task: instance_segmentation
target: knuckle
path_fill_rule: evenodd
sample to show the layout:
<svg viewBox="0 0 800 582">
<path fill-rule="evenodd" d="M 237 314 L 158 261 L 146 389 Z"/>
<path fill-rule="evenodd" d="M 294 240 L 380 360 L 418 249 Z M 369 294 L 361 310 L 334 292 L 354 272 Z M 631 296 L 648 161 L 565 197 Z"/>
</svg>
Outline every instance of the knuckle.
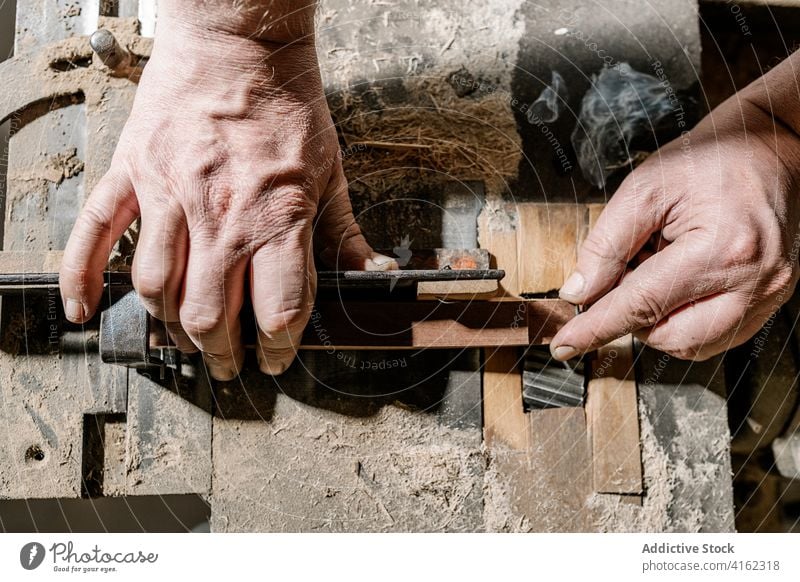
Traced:
<svg viewBox="0 0 800 582">
<path fill-rule="evenodd" d="M 650 289 L 642 288 L 633 293 L 630 300 L 629 309 L 630 316 L 633 324 L 642 327 L 652 327 L 663 318 L 665 308 L 660 301 Z"/>
<path fill-rule="evenodd" d="M 765 291 L 768 296 L 778 295 L 788 300 L 793 293 L 797 283 L 798 277 L 798 271 L 789 261 L 781 260 L 769 269 L 768 278 Z"/>
<path fill-rule="evenodd" d="M 226 322 L 224 312 L 217 306 L 210 305 L 204 306 L 199 306 L 193 305 L 189 306 L 183 305 L 180 310 L 180 322 L 186 332 L 191 336 L 202 337 L 216 332 L 224 328 Z"/>
<path fill-rule="evenodd" d="M 98 231 L 106 231 L 112 224 L 113 211 L 100 202 L 92 201 L 90 198 L 90 202 L 85 205 L 78 218 L 78 223 L 74 231 L 80 235 L 86 233 L 90 233 L 94 234 Z"/>
<path fill-rule="evenodd" d="M 138 273 L 135 279 L 135 287 L 139 295 L 144 299 L 154 301 L 161 301 L 165 296 L 167 287 L 165 277 L 149 271 Z"/>
<path fill-rule="evenodd" d="M 286 307 L 259 319 L 259 330 L 262 335 L 269 339 L 275 339 L 288 334 L 293 336 L 301 332 L 307 323 L 310 315 L 309 310 L 301 306 L 295 306 L 291 307 Z"/>
<path fill-rule="evenodd" d="M 588 256 L 588 258 L 606 262 L 624 263 L 616 249 L 614 244 L 607 234 L 595 231 L 590 233 L 582 244 L 581 253 Z"/>
<path fill-rule="evenodd" d="M 725 249 L 722 258 L 723 266 L 727 268 L 735 268 L 749 267 L 759 262 L 763 254 L 762 252 L 763 246 L 759 236 L 757 230 L 753 228 L 735 229 L 735 236 L 729 237 L 721 247 L 717 245 L 717 251 L 720 247 Z"/>
<path fill-rule="evenodd" d="M 291 188 L 280 189 L 270 194 L 280 201 L 276 208 L 276 218 L 281 224 L 288 225 L 295 225 L 302 222 L 310 222 L 316 213 L 316 205 L 308 194 L 301 189 Z"/>
</svg>

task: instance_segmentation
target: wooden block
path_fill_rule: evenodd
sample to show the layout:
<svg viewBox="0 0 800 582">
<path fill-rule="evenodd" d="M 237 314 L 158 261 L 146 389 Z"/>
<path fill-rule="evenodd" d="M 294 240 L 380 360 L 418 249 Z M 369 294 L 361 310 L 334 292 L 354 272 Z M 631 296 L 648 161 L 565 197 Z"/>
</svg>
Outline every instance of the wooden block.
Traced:
<svg viewBox="0 0 800 582">
<path fill-rule="evenodd" d="M 494 466 L 504 482 L 504 501 L 515 520 L 510 529 L 517 531 L 556 532 L 579 532 L 594 531 L 593 514 L 589 502 L 591 495 L 591 460 L 583 408 L 561 408 L 533 411 L 525 414 L 528 420 L 528 450 L 521 452 L 505 447 L 492 447 L 491 452 Z"/>
<path fill-rule="evenodd" d="M 560 328 L 577 314 L 575 306 L 563 300 L 557 299 L 535 299 L 526 302 L 528 317 L 529 345 L 545 345 L 550 343 Z"/>
<path fill-rule="evenodd" d="M 633 345 L 631 335 L 614 341 L 598 350 L 597 357 L 593 364 L 593 374 L 588 384 L 586 410 L 589 434 L 592 445 L 594 491 L 602 493 L 633 494 L 637 495 L 643 493 L 640 437 L 637 390 L 633 367 Z"/>
<path fill-rule="evenodd" d="M 497 296 L 499 288 L 498 281 L 487 279 L 481 280 L 449 281 L 436 281 L 418 282 L 417 299 L 422 300 L 448 299 L 449 300 L 466 300 L 487 299 Z"/>
<path fill-rule="evenodd" d="M 348 302 L 344 306 L 339 302 L 318 302 L 303 336 L 301 346 L 307 349 L 336 347 L 342 349 L 478 347 L 528 345 L 529 338 L 526 301 L 480 301 L 448 302 L 414 301 L 402 302 Z"/>
<path fill-rule="evenodd" d="M 572 271 L 576 262 L 578 241 L 584 236 L 586 220 L 586 207 L 582 205 L 562 204 L 522 203 L 518 205 L 517 248 L 519 279 L 519 289 L 521 293 L 542 294 L 558 290 Z"/>
<path fill-rule="evenodd" d="M 505 270 L 505 276 L 499 283 L 501 295 L 519 297 L 519 278 L 517 254 L 517 238 L 516 231 L 512 229 L 502 230 L 495 230 L 491 229 L 486 219 L 482 217 L 481 222 L 479 241 L 480 246 L 489 250 L 492 256 L 491 267 Z"/>
<path fill-rule="evenodd" d="M 515 450 L 524 451 L 528 449 L 528 420 L 523 409 L 522 396 L 522 381 L 520 369 L 520 351 L 512 348 L 484 349 L 485 362 L 483 375 L 484 429 L 484 436 L 487 446 L 492 447 L 501 444 Z"/>
</svg>

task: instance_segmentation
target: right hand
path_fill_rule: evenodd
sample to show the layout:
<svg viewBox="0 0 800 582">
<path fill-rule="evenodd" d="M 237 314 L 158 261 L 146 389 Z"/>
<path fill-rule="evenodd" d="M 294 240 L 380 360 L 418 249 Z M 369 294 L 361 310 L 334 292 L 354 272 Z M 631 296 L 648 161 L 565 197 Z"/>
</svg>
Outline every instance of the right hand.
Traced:
<svg viewBox="0 0 800 582">
<path fill-rule="evenodd" d="M 564 360 L 599 347 L 630 332 L 650 346 L 682 359 L 703 360 L 736 346 L 753 336 L 792 294 L 798 279 L 798 250 L 800 246 L 800 136 L 788 126 L 780 123 L 752 97 L 752 88 L 721 105 L 683 138 L 667 144 L 628 176 L 608 204 L 580 250 L 576 270 L 561 289 L 561 298 L 590 307 L 564 326 L 550 344 L 554 358 Z M 646 251 L 647 241 L 656 242 L 652 250 Z M 635 269 L 628 263 L 635 259 Z"/>
</svg>

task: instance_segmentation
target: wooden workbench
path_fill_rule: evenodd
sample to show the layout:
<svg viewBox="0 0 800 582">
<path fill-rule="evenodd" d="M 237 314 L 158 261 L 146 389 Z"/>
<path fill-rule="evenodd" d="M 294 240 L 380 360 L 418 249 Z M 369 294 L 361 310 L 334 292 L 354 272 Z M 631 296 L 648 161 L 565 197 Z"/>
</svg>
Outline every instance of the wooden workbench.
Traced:
<svg viewBox="0 0 800 582">
<path fill-rule="evenodd" d="M 14 499 L 199 494 L 209 502 L 213 531 L 725 531 L 733 529 L 728 432 L 724 398 L 706 387 L 720 385 L 715 362 L 693 366 L 624 348 L 639 373 L 638 393 L 629 366 L 618 369 L 588 408 L 523 412 L 518 350 L 322 351 L 304 353 L 284 377 L 260 376 L 252 362 L 241 379 L 212 386 L 198 362 L 186 360 L 183 376 L 156 381 L 137 372 L 101 364 L 93 353 L 61 353 L 47 341 L 49 302 L 40 312 L 18 299 L 3 298 L 0 375 L 0 497 Z M 693 1 L 666 2 L 669 18 L 642 18 L 647 7 L 614 0 L 607 20 L 575 2 L 469 1 L 442 9 L 440 1 L 399 2 L 393 7 L 328 0 L 320 7 L 319 55 L 334 112 L 383 110 L 386 136 L 393 138 L 391 111 L 411 103 L 422 126 L 444 111 L 470 111 L 470 133 L 502 143 L 498 151 L 474 152 L 450 168 L 407 165 L 386 191 L 372 175 L 353 175 L 360 149 L 345 164 L 350 170 L 356 214 L 375 247 L 401 246 L 405 237 L 416 247 L 484 245 L 508 272 L 505 291 L 539 293 L 559 287 L 594 211 L 582 201 L 592 189 L 574 172 L 566 176 L 553 162 L 552 144 L 536 127 L 528 126 L 517 104 L 535 99 L 554 68 L 562 69 L 576 101 L 602 62 L 572 37 L 553 35 L 567 12 L 624 58 L 643 67 L 657 53 L 677 85 L 688 86 L 699 52 Z M 136 87 L 122 79 L 109 79 L 106 86 L 59 99 L 53 112 L 40 105 L 20 111 L 11 140 L 3 249 L 44 251 L 63 248 L 79 205 L 107 166 Z M 88 9 L 40 19 L 46 0 L 19 2 L 17 57 L 47 44 L 91 31 L 96 26 Z M 117 15 L 102 22 L 126 35 L 133 23 L 117 17 L 143 15 L 145 31 L 154 28 L 149 2 L 120 1 Z M 444 80 L 461 68 L 493 90 L 456 95 Z M 617 389 L 625 391 L 620 414 L 625 434 L 591 434 L 613 409 Z M 563 119 L 552 130 L 566 143 L 570 131 Z M 97 340 L 94 328 L 84 329 L 87 347 Z M 370 163 L 379 163 L 384 153 L 372 149 Z M 618 437 L 627 454 L 612 455 Z M 124 263 L 129 249 L 123 246 L 117 259 Z"/>
</svg>

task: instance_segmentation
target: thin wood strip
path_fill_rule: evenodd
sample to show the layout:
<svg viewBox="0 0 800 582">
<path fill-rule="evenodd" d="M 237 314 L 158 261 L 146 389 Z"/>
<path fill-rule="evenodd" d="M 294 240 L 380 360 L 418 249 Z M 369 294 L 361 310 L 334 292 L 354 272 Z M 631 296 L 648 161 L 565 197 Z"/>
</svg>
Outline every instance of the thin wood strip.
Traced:
<svg viewBox="0 0 800 582">
<path fill-rule="evenodd" d="M 583 237 L 586 226 L 586 206 L 576 204 L 554 203 L 522 203 L 517 205 L 518 218 L 517 247 L 520 293 L 529 294 L 542 294 L 554 292 L 561 287 L 565 279 L 572 271 L 576 263 L 578 242 Z"/>
<path fill-rule="evenodd" d="M 598 350 L 596 359 L 593 363 L 592 377 L 588 384 L 586 410 L 589 436 L 592 448 L 594 490 L 600 493 L 609 493 L 641 495 L 643 491 L 639 417 L 638 412 L 638 397 L 634 371 L 633 338 L 629 335 L 612 342 Z"/>
<path fill-rule="evenodd" d="M 528 419 L 523 409 L 522 396 L 522 379 L 520 371 L 519 350 L 511 348 L 484 349 L 485 364 L 483 375 L 483 395 L 484 437 L 488 447 L 503 445 L 515 450 L 524 451 L 528 449 L 529 441 Z"/>
<path fill-rule="evenodd" d="M 559 299 L 528 300 L 504 300 L 436 302 L 426 301 L 391 302 L 370 301 L 318 302 L 303 336 L 301 347 L 307 349 L 372 349 L 502 347 L 525 346 L 546 343 L 556 328 L 570 317 L 571 307 Z"/>
</svg>

